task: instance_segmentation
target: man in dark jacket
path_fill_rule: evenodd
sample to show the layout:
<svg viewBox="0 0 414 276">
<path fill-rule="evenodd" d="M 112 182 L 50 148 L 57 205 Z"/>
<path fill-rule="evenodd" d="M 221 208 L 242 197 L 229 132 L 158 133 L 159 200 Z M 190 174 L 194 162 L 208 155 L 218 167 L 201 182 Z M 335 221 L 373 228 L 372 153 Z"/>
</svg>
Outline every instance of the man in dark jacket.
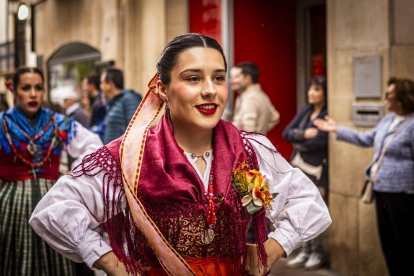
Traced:
<svg viewBox="0 0 414 276">
<path fill-rule="evenodd" d="M 106 114 L 106 105 L 103 93 L 99 90 L 100 86 L 100 79 L 99 75 L 89 75 L 82 81 L 82 89 L 87 95 L 90 103 L 91 109 L 91 114 L 89 124 L 89 129 L 100 136 L 101 140 L 103 140 L 104 130 L 104 121 Z"/>
<path fill-rule="evenodd" d="M 107 114 L 105 120 L 105 127 L 103 141 L 106 144 L 122 135 L 125 131 L 142 98 L 140 95 L 132 90 L 124 89 L 124 80 L 122 71 L 115 68 L 108 68 L 101 76 L 101 88 L 108 102 L 107 105 Z"/>
</svg>

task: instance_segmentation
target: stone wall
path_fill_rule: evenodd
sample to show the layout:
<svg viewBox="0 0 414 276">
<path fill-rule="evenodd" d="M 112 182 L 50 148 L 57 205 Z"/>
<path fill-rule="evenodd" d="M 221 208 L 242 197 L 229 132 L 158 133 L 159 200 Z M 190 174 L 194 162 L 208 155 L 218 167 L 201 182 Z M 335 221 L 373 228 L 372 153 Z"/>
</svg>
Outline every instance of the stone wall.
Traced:
<svg viewBox="0 0 414 276">
<path fill-rule="evenodd" d="M 187 0 L 109 0 L 105 1 L 97 0 L 73 0 L 69 1 L 51 0 L 38 5 L 36 9 L 36 55 L 42 55 L 46 63 L 56 50 L 68 43 L 77 42 L 85 43 L 99 50 L 103 61 L 114 60 L 117 67 L 125 71 L 125 86 L 134 88 L 142 93 L 146 93 L 146 85 L 156 70 L 155 65 L 163 48 L 169 39 L 188 30 L 187 15 Z"/>
<path fill-rule="evenodd" d="M 382 92 L 386 87 L 387 79 L 391 76 L 414 78 L 414 31 L 412 27 L 414 23 L 414 6 L 410 0 L 327 0 L 328 31 L 328 103 L 330 116 L 336 120 L 339 125 L 355 128 L 351 120 L 352 103 L 381 103 L 383 98 L 376 100 L 355 100 L 353 94 L 353 58 L 364 56 L 380 56 L 382 64 Z M 364 180 L 364 173 L 366 166 L 370 163 L 373 153 L 372 149 L 364 149 L 345 143 L 336 141 L 335 135 L 331 135 L 329 145 L 330 167 L 330 209 L 333 220 L 333 224 L 330 229 L 331 259 L 331 267 L 342 275 L 387 275 L 387 270 L 380 246 L 377 231 L 374 204 L 366 205 L 360 202 L 360 193 Z M 368 128 L 358 128 L 363 132 Z"/>
</svg>

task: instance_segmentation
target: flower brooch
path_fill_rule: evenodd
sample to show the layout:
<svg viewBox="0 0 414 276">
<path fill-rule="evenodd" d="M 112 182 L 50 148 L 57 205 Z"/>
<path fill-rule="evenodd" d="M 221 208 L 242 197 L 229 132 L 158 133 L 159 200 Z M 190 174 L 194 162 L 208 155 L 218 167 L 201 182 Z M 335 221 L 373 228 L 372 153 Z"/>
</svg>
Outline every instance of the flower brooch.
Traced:
<svg viewBox="0 0 414 276">
<path fill-rule="evenodd" d="M 249 214 L 253 215 L 255 213 L 264 207 L 271 209 L 271 201 L 277 194 L 270 194 L 268 185 L 267 184 L 266 177 L 259 171 L 254 169 L 250 169 L 246 163 L 241 163 L 238 167 L 234 169 L 233 174 L 232 181 L 232 185 L 241 196 L 242 206 L 245 206 Z"/>
</svg>

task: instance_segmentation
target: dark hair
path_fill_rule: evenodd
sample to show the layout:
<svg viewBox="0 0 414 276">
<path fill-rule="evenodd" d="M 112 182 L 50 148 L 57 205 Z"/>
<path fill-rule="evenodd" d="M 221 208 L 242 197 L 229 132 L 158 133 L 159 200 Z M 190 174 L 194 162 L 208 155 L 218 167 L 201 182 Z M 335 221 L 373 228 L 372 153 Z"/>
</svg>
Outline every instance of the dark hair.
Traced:
<svg viewBox="0 0 414 276">
<path fill-rule="evenodd" d="M 114 68 L 109 68 L 105 70 L 105 82 L 110 82 L 111 80 L 114 84 L 116 88 L 120 89 L 124 89 L 124 82 L 123 73 L 120 69 Z"/>
<path fill-rule="evenodd" d="M 322 76 L 317 76 L 319 77 L 313 77 L 309 82 L 308 87 L 310 87 L 312 85 L 318 85 L 322 87 L 323 91 L 323 93 L 325 101 L 325 106 L 327 103 L 327 82 L 326 77 Z"/>
<path fill-rule="evenodd" d="M 171 79 L 170 73 L 174 66 L 176 65 L 179 54 L 187 49 L 196 47 L 211 48 L 215 49 L 220 52 L 223 58 L 226 72 L 227 70 L 227 64 L 223 50 L 219 43 L 214 39 L 210 37 L 194 33 L 190 33 L 176 37 L 171 41 L 170 41 L 164 49 L 158 62 L 157 65 L 158 76 L 163 84 L 169 84 Z"/>
<path fill-rule="evenodd" d="M 392 77 L 387 82 L 388 86 L 391 85 L 395 85 L 395 96 L 397 101 L 400 102 L 405 112 L 409 113 L 413 113 L 414 111 L 414 83 L 412 80 L 408 79 L 398 78 Z"/>
<path fill-rule="evenodd" d="M 43 84 L 44 80 L 44 76 L 43 73 L 39 68 L 35 67 L 28 67 L 24 66 L 17 69 L 13 76 L 13 89 L 15 92 L 20 81 L 21 76 L 24 74 L 29 73 L 33 73 L 37 74 L 41 77 L 42 81 Z"/>
<path fill-rule="evenodd" d="M 89 75 L 85 78 L 87 82 L 87 83 L 92 85 L 97 89 L 99 90 L 100 88 L 100 77 L 98 75 L 94 74 L 93 75 Z"/>
<path fill-rule="evenodd" d="M 255 63 L 248 61 L 244 62 L 242 62 L 237 64 L 235 67 L 240 68 L 242 72 L 243 75 L 250 75 L 253 83 L 258 83 L 259 78 L 259 74 L 260 74 L 258 66 Z"/>
</svg>

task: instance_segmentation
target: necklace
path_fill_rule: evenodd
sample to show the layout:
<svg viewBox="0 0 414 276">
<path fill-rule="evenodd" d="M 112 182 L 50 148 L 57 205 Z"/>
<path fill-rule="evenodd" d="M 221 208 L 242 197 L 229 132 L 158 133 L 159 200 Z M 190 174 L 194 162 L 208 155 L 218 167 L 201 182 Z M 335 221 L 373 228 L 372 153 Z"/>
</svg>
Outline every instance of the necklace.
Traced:
<svg viewBox="0 0 414 276">
<path fill-rule="evenodd" d="M 202 235 L 201 240 L 204 244 L 210 244 L 213 240 L 215 236 L 214 229 L 213 229 L 216 222 L 216 216 L 214 202 L 214 190 L 213 183 L 214 185 L 213 170 L 213 166 L 212 166 L 210 171 L 208 189 L 206 197 L 207 199 L 207 212 L 206 216 L 208 228 L 206 229 Z"/>
<path fill-rule="evenodd" d="M 215 211 L 214 198 L 214 170 L 212 164 L 210 171 L 208 185 L 206 195 L 207 206 L 206 215 L 207 228 L 201 235 L 201 240 L 203 244 L 208 245 L 213 241 L 215 236 L 214 227 L 217 219 Z M 210 150 L 203 153 L 205 154 L 198 155 L 195 153 L 186 153 L 193 159 L 209 157 L 212 151 Z M 181 151 L 185 154 L 184 150 L 182 148 Z"/>
<path fill-rule="evenodd" d="M 212 150 L 208 151 L 207 151 L 203 154 L 198 155 L 195 153 L 189 153 L 189 154 L 192 159 L 200 158 L 209 157 L 210 155 L 210 151 Z"/>
<path fill-rule="evenodd" d="M 55 134 L 52 139 L 44 157 L 38 162 L 34 162 L 26 158 L 21 154 L 17 150 L 13 143 L 10 135 L 8 125 L 3 117 L 3 123 L 7 140 L 10 147 L 13 152 L 22 162 L 31 167 L 31 171 L 33 175 L 34 179 L 36 179 L 36 168 L 41 168 L 49 158 L 56 141 L 57 136 L 57 125 L 56 120 L 54 116 L 52 116 L 51 121 L 43 130 L 33 137 L 30 137 L 26 132 L 19 128 L 23 133 L 29 140 L 29 144 L 27 145 L 27 149 L 29 153 L 33 156 L 39 151 L 38 146 L 33 142 L 40 138 L 50 127 L 53 122 L 54 130 Z"/>
</svg>

